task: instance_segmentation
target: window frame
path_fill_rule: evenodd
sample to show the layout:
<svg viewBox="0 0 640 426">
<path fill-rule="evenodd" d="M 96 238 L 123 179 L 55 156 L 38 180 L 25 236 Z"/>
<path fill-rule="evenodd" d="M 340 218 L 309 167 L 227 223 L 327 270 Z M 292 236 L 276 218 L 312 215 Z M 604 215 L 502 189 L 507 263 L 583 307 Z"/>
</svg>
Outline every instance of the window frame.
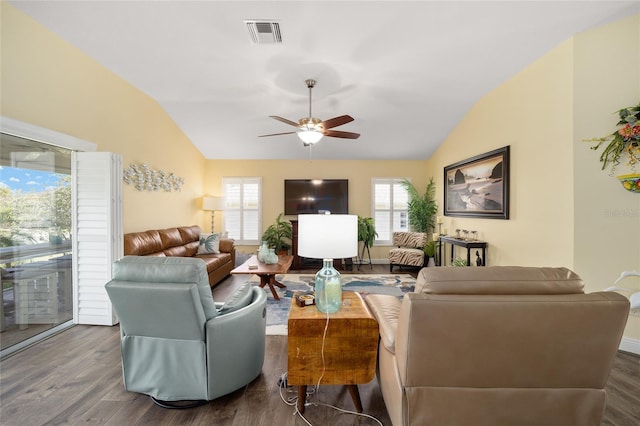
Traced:
<svg viewBox="0 0 640 426">
<path fill-rule="evenodd" d="M 409 227 L 409 216 L 408 205 L 403 209 L 394 208 L 394 186 L 399 184 L 405 180 L 411 181 L 410 178 L 389 177 L 379 178 L 374 177 L 371 181 L 371 212 L 377 232 L 379 229 L 380 224 L 375 222 L 376 214 L 377 211 L 389 211 L 390 222 L 383 225 L 388 226 L 389 234 L 389 239 L 382 239 L 377 236 L 374 242 L 374 246 L 388 246 L 393 244 L 393 232 L 404 231 L 408 231 Z M 376 185 L 382 185 L 384 184 L 390 186 L 391 192 L 391 197 L 389 207 L 389 209 L 376 209 Z M 406 212 L 406 228 L 394 229 L 393 218 L 395 212 L 402 212 Z"/>
<path fill-rule="evenodd" d="M 235 238 L 230 235 L 229 238 L 234 238 L 236 245 L 255 245 L 259 244 L 262 233 L 262 194 L 263 188 L 262 181 L 262 177 L 256 177 L 246 176 L 244 177 L 223 177 L 222 181 L 223 201 L 224 205 L 223 216 L 223 229 L 226 231 L 228 227 L 227 222 L 230 212 L 239 212 L 240 222 L 240 238 Z M 257 230 L 255 239 L 242 239 L 246 225 L 243 218 L 246 211 L 256 211 L 256 223 L 255 225 Z M 258 184 L 257 205 L 257 209 L 249 209 L 244 206 L 244 192 L 246 184 Z M 240 204 L 239 208 L 228 208 L 228 190 L 227 186 L 231 184 L 241 184 Z"/>
</svg>

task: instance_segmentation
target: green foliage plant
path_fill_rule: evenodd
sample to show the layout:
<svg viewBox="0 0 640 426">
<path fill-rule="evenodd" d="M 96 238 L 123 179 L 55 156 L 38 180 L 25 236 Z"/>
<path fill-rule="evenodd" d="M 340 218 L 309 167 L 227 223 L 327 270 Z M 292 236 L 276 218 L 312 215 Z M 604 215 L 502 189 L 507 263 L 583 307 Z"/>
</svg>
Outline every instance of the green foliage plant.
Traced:
<svg viewBox="0 0 640 426">
<path fill-rule="evenodd" d="M 374 244 L 375 239 L 378 235 L 375 229 L 374 219 L 370 217 L 364 217 L 358 216 L 358 241 L 363 241 L 366 247 L 370 247 Z"/>
<path fill-rule="evenodd" d="M 291 248 L 292 228 L 290 221 L 282 219 L 283 213 L 280 213 L 275 220 L 265 231 L 262 236 L 262 241 L 266 241 L 270 248 L 274 248 L 276 253 L 286 252 Z"/>
<path fill-rule="evenodd" d="M 435 254 L 437 245 L 437 241 L 430 241 L 424 246 L 423 250 L 426 256 L 431 258 L 435 258 Z"/>
<path fill-rule="evenodd" d="M 405 179 L 400 184 L 407 190 L 409 197 L 408 208 L 409 222 L 409 226 L 412 231 L 427 233 L 431 230 L 435 229 L 435 219 L 438 208 L 437 202 L 435 200 L 435 182 L 431 177 L 424 193 L 421 195 L 409 180 Z"/>
<path fill-rule="evenodd" d="M 624 108 L 616 112 L 619 116 L 619 120 L 616 125 L 622 127 L 609 135 L 601 138 L 593 138 L 585 141 L 597 144 L 590 149 L 597 150 L 604 144 L 604 148 L 600 156 L 600 160 L 603 170 L 610 166 L 612 174 L 615 170 L 616 166 L 620 164 L 620 159 L 624 157 L 628 158 L 627 165 L 633 168 L 640 162 L 640 102 L 637 106 Z"/>
<path fill-rule="evenodd" d="M 457 267 L 464 267 L 468 266 L 467 263 L 466 259 L 458 258 L 457 258 L 452 261 L 452 266 Z"/>
</svg>

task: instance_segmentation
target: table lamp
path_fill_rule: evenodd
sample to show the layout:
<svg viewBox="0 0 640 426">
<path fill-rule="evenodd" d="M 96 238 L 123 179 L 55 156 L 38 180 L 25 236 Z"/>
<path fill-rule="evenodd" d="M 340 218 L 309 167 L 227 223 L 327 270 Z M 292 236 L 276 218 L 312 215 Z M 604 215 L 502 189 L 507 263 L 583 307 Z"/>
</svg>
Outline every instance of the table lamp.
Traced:
<svg viewBox="0 0 640 426">
<path fill-rule="evenodd" d="M 215 211 L 221 211 L 224 209 L 223 198 L 214 196 L 202 196 L 202 209 L 206 211 L 211 211 L 211 232 L 214 233 L 214 225 Z"/>
<path fill-rule="evenodd" d="M 333 313 L 338 311 L 342 302 L 342 286 L 340 273 L 333 266 L 333 259 L 342 259 L 356 256 L 358 247 L 357 228 L 357 215 L 301 214 L 298 218 L 298 255 L 303 257 L 323 259 L 322 269 L 315 276 L 315 300 L 317 309 L 324 313 Z"/>
</svg>

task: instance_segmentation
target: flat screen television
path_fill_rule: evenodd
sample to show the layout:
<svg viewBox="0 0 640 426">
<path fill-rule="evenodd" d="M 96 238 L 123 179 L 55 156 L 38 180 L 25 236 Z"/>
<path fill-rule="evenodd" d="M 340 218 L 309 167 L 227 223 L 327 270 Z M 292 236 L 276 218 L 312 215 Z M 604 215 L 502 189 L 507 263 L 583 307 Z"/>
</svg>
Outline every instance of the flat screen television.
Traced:
<svg viewBox="0 0 640 426">
<path fill-rule="evenodd" d="M 285 215 L 310 214 L 320 214 L 328 211 L 333 214 L 348 214 L 348 179 L 288 179 L 284 181 Z"/>
</svg>

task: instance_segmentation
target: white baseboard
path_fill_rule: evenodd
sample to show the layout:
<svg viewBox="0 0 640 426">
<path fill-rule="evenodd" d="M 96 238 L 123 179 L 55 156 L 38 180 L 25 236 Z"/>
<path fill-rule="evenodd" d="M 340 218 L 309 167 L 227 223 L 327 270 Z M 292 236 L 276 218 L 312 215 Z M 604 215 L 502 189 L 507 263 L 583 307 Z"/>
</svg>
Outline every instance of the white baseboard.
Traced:
<svg viewBox="0 0 640 426">
<path fill-rule="evenodd" d="M 619 349 L 623 351 L 633 353 L 637 355 L 640 355 L 640 340 L 639 340 L 623 337 L 619 346 Z"/>
</svg>

